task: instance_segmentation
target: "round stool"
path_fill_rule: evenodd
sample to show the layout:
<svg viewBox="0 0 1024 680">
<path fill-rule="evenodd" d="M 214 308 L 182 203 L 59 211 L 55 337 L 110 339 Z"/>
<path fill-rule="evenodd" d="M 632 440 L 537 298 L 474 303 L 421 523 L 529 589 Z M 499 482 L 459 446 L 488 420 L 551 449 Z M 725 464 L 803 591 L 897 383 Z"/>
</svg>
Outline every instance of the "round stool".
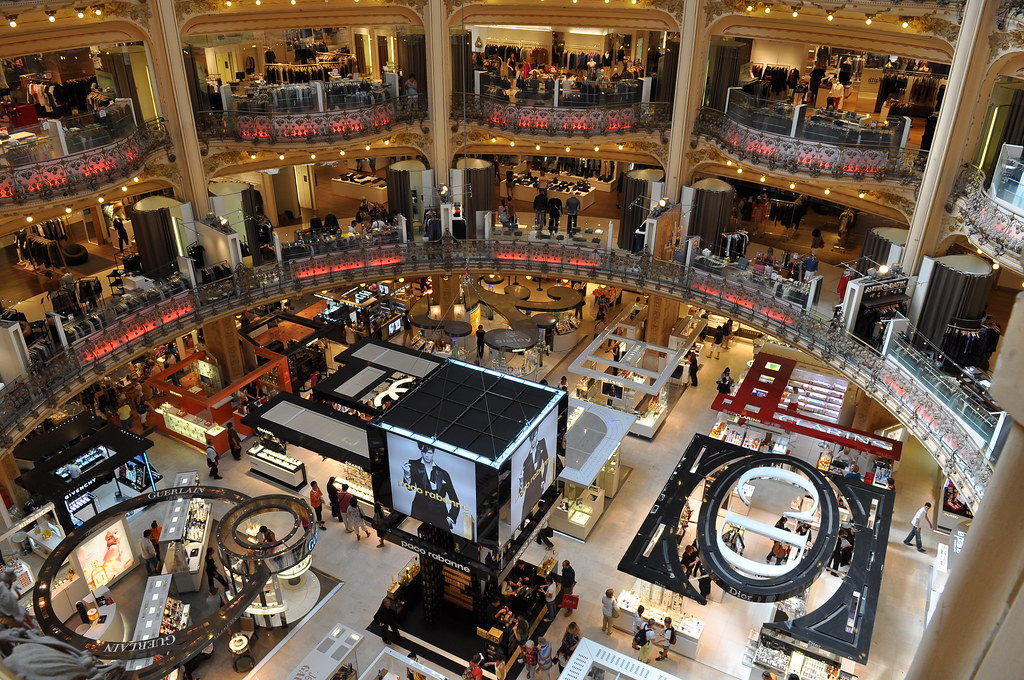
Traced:
<svg viewBox="0 0 1024 680">
<path fill-rule="evenodd" d="M 82 245 L 77 243 L 61 244 L 61 251 L 63 255 L 65 263 L 70 266 L 84 264 L 89 258 L 89 251 Z"/>
</svg>

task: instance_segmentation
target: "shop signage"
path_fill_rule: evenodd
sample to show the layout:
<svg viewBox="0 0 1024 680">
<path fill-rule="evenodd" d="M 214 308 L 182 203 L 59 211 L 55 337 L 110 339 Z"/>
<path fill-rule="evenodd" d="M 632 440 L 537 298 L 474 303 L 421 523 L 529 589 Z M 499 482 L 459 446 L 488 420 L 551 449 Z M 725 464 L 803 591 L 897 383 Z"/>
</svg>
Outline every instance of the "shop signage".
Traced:
<svg viewBox="0 0 1024 680">
<path fill-rule="evenodd" d="M 439 562 L 443 564 L 460 570 L 468 574 L 472 572 L 470 567 L 433 548 L 429 549 L 422 545 L 416 544 L 403 538 L 399 543 L 402 547 Z"/>
<path fill-rule="evenodd" d="M 857 534 L 849 571 L 831 596 L 818 607 L 795 619 L 765 625 L 859 663 L 867 663 L 888 538 L 895 493 L 856 480 L 824 475 L 811 464 L 789 456 L 763 454 L 703 435 L 695 435 L 621 560 L 619 570 L 704 604 L 708 601 L 697 588 L 698 580 L 705 594 L 713 583 L 740 600 L 763 602 L 782 600 L 802 592 L 820 575 L 835 546 L 839 529 L 839 502 L 841 498 Z M 720 512 L 736 494 L 740 503 L 749 504 L 760 478 L 794 485 L 792 496 L 803 500 L 798 507 L 767 508 L 768 512 L 791 519 L 790 524 L 805 522 L 814 524 L 812 542 L 792 531 L 768 525 L 729 509 L 723 516 Z M 689 579 L 680 560 L 681 546 L 697 540 L 703 572 Z M 768 566 L 760 548 L 770 545 L 772 540 L 791 547 L 788 563 Z M 729 528 L 740 528 L 750 542 L 760 536 L 755 554 L 746 557 L 725 537 Z M 690 502 L 701 505 L 694 531 L 680 537 L 681 518 Z"/>
</svg>

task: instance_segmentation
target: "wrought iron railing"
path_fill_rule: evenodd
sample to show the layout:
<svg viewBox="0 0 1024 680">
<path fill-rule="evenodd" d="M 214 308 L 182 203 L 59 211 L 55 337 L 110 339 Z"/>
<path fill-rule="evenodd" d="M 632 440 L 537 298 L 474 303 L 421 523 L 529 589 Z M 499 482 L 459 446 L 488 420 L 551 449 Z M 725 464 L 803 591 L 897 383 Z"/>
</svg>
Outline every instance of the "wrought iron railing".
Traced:
<svg viewBox="0 0 1024 680">
<path fill-rule="evenodd" d="M 143 124 L 124 137 L 106 145 L 78 153 L 47 161 L 0 169 L 0 203 L 12 202 L 21 203 L 32 200 L 48 200 L 71 195 L 84 190 L 95 190 L 105 185 L 124 180 L 140 170 L 154 151 L 167 147 L 170 141 L 163 119 L 153 119 Z"/>
<path fill-rule="evenodd" d="M 896 147 L 853 144 L 835 144 L 801 139 L 746 127 L 728 117 L 723 111 L 703 107 L 699 112 L 694 130 L 695 136 L 709 139 L 738 161 L 794 173 L 806 173 L 813 177 L 827 175 L 837 178 L 888 180 L 906 184 L 919 184 L 927 158 L 927 152 Z"/>
<path fill-rule="evenodd" d="M 270 300 L 357 282 L 470 270 L 572 278 L 623 286 L 696 302 L 723 312 L 789 342 L 835 367 L 869 394 L 884 403 L 926 445 L 974 506 L 981 498 L 992 471 L 970 431 L 951 411 L 963 404 L 982 410 L 973 394 L 952 384 L 938 395 L 899 362 L 882 355 L 841 330 L 833 321 L 778 297 L 751 279 L 735 280 L 650 256 L 557 243 L 446 240 L 442 243 L 414 243 L 364 247 L 250 269 L 240 268 L 231 278 L 189 290 L 126 315 L 105 320 L 104 329 L 79 342 L 46 363 L 32 365 L 29 376 L 12 382 L 0 394 L 0 442 L 9 447 L 44 415 L 44 409 L 55 406 L 107 371 L 189 328 Z"/>
<path fill-rule="evenodd" d="M 232 111 L 200 111 L 197 116 L 199 137 L 203 139 L 231 139 L 256 143 L 291 143 L 330 142 L 375 135 L 392 129 L 394 125 L 424 121 L 427 116 L 426 99 L 422 97 L 396 99 L 366 107 L 306 113 L 255 113 Z"/>
<path fill-rule="evenodd" d="M 515 104 L 473 94 L 452 93 L 451 118 L 457 120 L 464 119 L 508 132 L 565 137 L 585 137 L 634 132 L 665 132 L 671 127 L 671 109 L 668 103 L 637 103 L 621 105 L 574 107 L 556 107 Z"/>
<path fill-rule="evenodd" d="M 971 164 L 964 164 L 959 174 L 949 201 L 946 206 L 947 211 L 960 218 L 969 237 L 979 247 L 991 249 L 996 257 L 1008 252 L 1020 255 L 1024 252 L 1024 213 L 1019 213 L 996 202 L 989 194 L 985 186 L 985 176 L 982 170 Z"/>
</svg>

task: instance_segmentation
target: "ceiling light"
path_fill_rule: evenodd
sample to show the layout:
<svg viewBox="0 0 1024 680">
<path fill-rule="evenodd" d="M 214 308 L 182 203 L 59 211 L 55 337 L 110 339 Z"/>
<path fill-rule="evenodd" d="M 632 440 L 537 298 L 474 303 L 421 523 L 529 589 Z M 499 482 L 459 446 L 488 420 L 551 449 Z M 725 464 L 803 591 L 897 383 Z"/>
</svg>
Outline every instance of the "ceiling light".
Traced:
<svg viewBox="0 0 1024 680">
<path fill-rule="evenodd" d="M 901 17 L 900 19 L 902 28 L 907 29 L 909 26 L 909 22 L 907 17 Z"/>
<path fill-rule="evenodd" d="M 515 141 L 513 140 L 514 141 L 510 141 L 509 144 L 510 147 L 515 147 Z"/>
<path fill-rule="evenodd" d="M 771 11 L 771 7 L 770 5 L 766 5 L 764 9 L 765 14 L 769 14 Z"/>
<path fill-rule="evenodd" d="M 827 21 L 833 21 L 834 19 L 834 11 L 830 10 L 827 11 L 827 15 L 826 17 Z"/>
<path fill-rule="evenodd" d="M 255 160 L 257 156 L 258 155 L 254 152 L 250 152 L 249 157 L 251 158 L 249 159 Z"/>
<path fill-rule="evenodd" d="M 873 19 L 874 15 L 870 14 L 869 13 L 866 17 L 865 21 L 866 25 L 870 25 L 873 23 Z"/>
<path fill-rule="evenodd" d="M 748 12 L 752 12 L 754 8 L 753 5 L 748 4 L 746 7 L 746 11 Z"/>
<path fill-rule="evenodd" d="M 622 144 L 618 144 L 618 150 L 620 150 L 620 151 L 624 149 L 624 145 Z"/>
<path fill-rule="evenodd" d="M 134 176 L 132 179 L 133 183 L 138 183 L 140 180 L 141 179 L 137 176 Z"/>
<path fill-rule="evenodd" d="M 50 10 L 45 12 L 45 13 L 47 17 L 48 21 L 52 23 L 56 21 L 56 11 L 54 10 Z"/>
<path fill-rule="evenodd" d="M 995 270 L 999 270 L 1000 268 L 1000 266 L 998 262 L 993 262 L 992 265 L 992 269 Z"/>
<path fill-rule="evenodd" d="M 668 203 L 666 199 L 665 198 L 661 198 L 658 202 L 658 206 L 662 208 L 666 207 Z"/>
<path fill-rule="evenodd" d="M 792 17 L 796 18 L 797 17 L 799 16 L 799 12 L 797 8 L 794 7 L 792 11 Z"/>
<path fill-rule="evenodd" d="M 601 151 L 600 150 L 599 144 L 594 146 L 594 151 L 597 152 Z"/>
<path fill-rule="evenodd" d="M 70 214 L 73 212 L 71 207 L 67 207 L 65 208 L 65 212 L 66 214 Z"/>
<path fill-rule="evenodd" d="M 262 0 L 255 0 L 255 4 L 257 5 L 261 5 L 262 4 Z"/>
<path fill-rule="evenodd" d="M 290 0 L 290 4 L 293 5 L 297 4 L 296 3 L 296 0 Z"/>
<path fill-rule="evenodd" d="M 741 167 L 737 167 L 737 174 L 742 174 L 743 172 L 743 168 Z"/>
<path fill-rule="evenodd" d="M 16 28 L 17 26 L 17 20 L 16 22 L 17 16 L 15 15 L 8 15 L 6 18 L 10 27 L 12 28 Z"/>
<path fill-rule="evenodd" d="M 99 196 L 97 200 L 98 200 L 99 203 L 103 203 L 105 199 L 104 198 L 103 196 Z"/>
<path fill-rule="evenodd" d="M 496 137 L 491 137 L 490 141 L 492 142 L 490 143 L 494 143 L 498 140 L 497 139 Z"/>
<path fill-rule="evenodd" d="M 825 188 L 824 190 L 824 194 L 826 195 L 830 195 L 831 191 L 831 189 L 829 188 Z"/>
<path fill-rule="evenodd" d="M 128 191 L 128 187 L 125 185 L 124 184 L 121 188 L 122 193 L 123 192 L 127 192 Z"/>
<path fill-rule="evenodd" d="M 762 175 L 759 179 L 760 182 L 763 183 L 766 181 L 766 176 Z"/>
<path fill-rule="evenodd" d="M 31 223 L 33 221 L 33 217 L 30 215 L 25 217 L 26 221 L 27 222 Z"/>
<path fill-rule="evenodd" d="M 861 191 L 859 192 L 858 193 L 858 198 L 862 199 L 865 198 L 867 192 Z"/>
<path fill-rule="evenodd" d="M 383 141 L 385 146 L 390 145 L 390 139 L 387 139 Z"/>
<path fill-rule="evenodd" d="M 98 7 L 94 8 L 94 13 L 97 17 L 98 16 L 102 15 L 102 9 L 103 8 Z"/>
<path fill-rule="evenodd" d="M 227 1 L 225 3 L 227 7 L 231 7 L 233 3 L 232 4 L 232 0 L 225 0 Z"/>
<path fill-rule="evenodd" d="M 365 148 L 366 151 L 370 151 L 371 150 L 371 146 L 370 144 L 366 144 L 364 148 Z"/>
<path fill-rule="evenodd" d="M 279 156 L 279 160 L 283 161 L 284 159 L 285 161 L 285 155 L 282 153 L 280 153 Z"/>
<path fill-rule="evenodd" d="M 339 154 L 340 156 L 344 156 L 346 155 L 346 151 L 344 150 L 340 150 Z"/>
<path fill-rule="evenodd" d="M 796 188 L 796 184 L 792 182 L 789 185 L 789 189 L 791 189 L 791 190 Z"/>
<path fill-rule="evenodd" d="M 727 166 L 731 166 L 733 165 L 733 161 L 729 160 L 728 159 L 726 164 Z"/>
<path fill-rule="evenodd" d="M 977 248 L 976 251 L 979 255 L 983 254 L 983 252 L 981 248 Z"/>
<path fill-rule="evenodd" d="M 535 146 L 535 150 L 539 151 L 541 150 L 541 146 L 538 144 L 536 145 Z"/>
<path fill-rule="evenodd" d="M 77 18 L 81 19 L 84 18 L 85 14 L 85 9 L 83 8 L 77 8 L 75 9 Z"/>
<path fill-rule="evenodd" d="M 310 159 L 313 160 L 317 159 L 316 158 L 316 154 L 315 153 L 311 153 L 310 155 Z"/>
<path fill-rule="evenodd" d="M 882 265 L 878 267 L 878 273 L 883 276 L 889 273 L 889 267 L 886 265 Z"/>
</svg>

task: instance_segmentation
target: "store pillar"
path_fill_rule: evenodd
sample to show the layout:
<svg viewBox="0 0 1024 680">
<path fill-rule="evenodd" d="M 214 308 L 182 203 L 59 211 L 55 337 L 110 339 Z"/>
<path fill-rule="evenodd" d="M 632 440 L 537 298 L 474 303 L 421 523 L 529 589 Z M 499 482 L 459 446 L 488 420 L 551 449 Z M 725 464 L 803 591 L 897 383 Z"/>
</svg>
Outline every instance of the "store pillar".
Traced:
<svg viewBox="0 0 1024 680">
<path fill-rule="evenodd" d="M 666 347 L 669 343 L 669 338 L 679 315 L 680 301 L 653 295 L 648 297 L 648 310 L 645 343 Z"/>
<path fill-rule="evenodd" d="M 628 172 L 624 178 L 621 196 L 622 215 L 617 240 L 618 248 L 637 252 L 641 249 L 635 241 L 635 234 L 649 216 L 652 207 L 664 194 L 664 171 L 655 169 L 641 169 Z"/>
<path fill-rule="evenodd" d="M 1024 625 L 1024 592 L 1020 587 L 1020 577 L 1024 570 L 1024 516 L 1020 511 L 1020 481 L 1024 477 L 1024 387 L 1018 377 L 1024 369 L 1024 356 L 1018 343 L 1006 343 L 1007 349 L 1000 353 L 990 393 L 1004 406 L 1015 421 L 999 460 L 997 474 L 993 475 L 971 525 L 962 553 L 950 575 L 905 680 L 927 680 L 933 678 L 1007 678 L 1020 676 L 1020 640 Z M 1007 332 L 1008 337 L 1024 338 L 1024 296 L 1018 294 Z"/>
<path fill-rule="evenodd" d="M 431 304 L 440 307 L 440 319 L 447 320 L 463 320 L 456 317 L 455 312 L 455 305 L 461 301 L 462 292 L 461 285 L 461 277 L 453 275 L 433 275 L 432 280 L 433 291 Z"/>
<path fill-rule="evenodd" d="M 495 194 L 495 168 L 492 162 L 476 158 L 460 158 L 455 161 L 451 174 L 451 187 L 454 200 L 462 205 L 464 218 L 467 224 L 467 239 L 485 239 L 484 221 L 486 217 L 480 213 L 485 212 L 489 214 L 497 202 Z"/>
<path fill-rule="evenodd" d="M 240 379 L 246 372 L 241 345 L 234 319 L 229 316 L 207 323 L 203 325 L 203 333 L 207 352 L 216 357 L 219 362 L 227 383 L 232 383 Z"/>
<path fill-rule="evenodd" d="M 916 208 L 910 224 L 910 232 L 902 263 L 907 272 L 916 273 L 924 256 L 934 254 L 940 238 L 947 232 L 941 227 L 946 215 L 944 207 L 963 162 L 969 159 L 977 143 L 977 116 L 984 116 L 984 108 L 977 105 L 987 94 L 981 89 L 989 80 L 981 76 L 988 71 L 991 50 L 989 38 L 995 27 L 995 16 L 1002 4 L 996 0 L 979 0 L 964 7 L 946 90 L 939 113 L 933 140 L 917 197 Z"/>
<path fill-rule="evenodd" d="M 700 245 L 716 251 L 723 233 L 728 231 L 735 195 L 735 189 L 731 184 L 716 178 L 708 178 L 694 183 L 693 207 L 686 236 L 696 236 L 701 239 Z"/>
<path fill-rule="evenodd" d="M 700 27 L 707 24 L 699 20 L 703 9 L 703 3 L 683 3 L 678 43 L 673 43 L 672 48 L 678 51 L 675 72 L 676 85 L 672 94 L 672 115 L 671 130 L 691 130 L 698 111 L 698 104 L 704 84 L 703 79 L 691 77 L 697 63 L 703 64 L 707 54 L 706 42 L 696 37 Z M 692 163 L 686 160 L 686 145 L 690 142 L 686 134 L 670 134 L 665 166 L 666 174 L 666 192 L 669 197 L 677 198 L 684 183 L 692 171 Z M 681 48 L 688 45 L 689 49 Z"/>
<path fill-rule="evenodd" d="M 427 2 L 423 13 L 426 53 L 427 79 L 419 78 L 420 82 L 438 84 L 450 82 L 452 71 L 452 52 L 449 36 L 447 4 L 440 2 Z M 425 146 L 430 166 L 436 173 L 435 180 L 437 185 L 448 184 L 448 180 L 451 154 L 449 147 L 451 131 L 448 123 L 450 112 L 450 90 L 444 87 L 434 86 L 427 89 L 427 100 L 431 120 L 440 123 L 430 125 L 429 141 Z"/>
</svg>

